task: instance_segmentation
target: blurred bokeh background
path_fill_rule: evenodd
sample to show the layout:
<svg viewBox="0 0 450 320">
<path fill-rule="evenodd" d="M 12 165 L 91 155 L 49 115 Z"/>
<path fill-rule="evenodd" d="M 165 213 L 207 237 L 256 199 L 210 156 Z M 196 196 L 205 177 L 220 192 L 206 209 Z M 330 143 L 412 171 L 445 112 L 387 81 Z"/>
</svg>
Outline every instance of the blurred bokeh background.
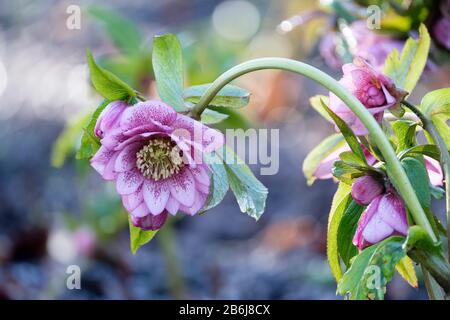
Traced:
<svg viewBox="0 0 450 320">
<path fill-rule="evenodd" d="M 158 299 L 181 298 L 218 299 L 336 299 L 335 284 L 326 261 L 326 222 L 332 195 L 336 187 L 333 181 L 318 181 L 309 188 L 301 171 L 302 158 L 334 129 L 309 107 L 308 98 L 317 93 L 328 94 L 306 79 L 285 72 L 263 71 L 243 77 L 236 83 L 252 92 L 251 104 L 240 112 L 236 112 L 219 127 L 255 127 L 280 129 L 280 171 L 274 176 L 258 176 L 270 190 L 265 215 L 257 222 L 241 213 L 232 195 L 228 195 L 222 204 L 203 215 L 175 221 L 172 242 L 169 246 L 159 235 L 134 256 L 130 253 L 127 219 L 112 185 L 105 184 L 86 162 L 75 160 L 74 153 L 85 116 L 102 100 L 89 86 L 85 49 L 89 46 L 102 65 L 148 96 L 155 94 L 151 64 L 151 45 L 154 34 L 176 33 L 183 46 L 186 85 L 209 83 L 221 73 L 238 63 L 255 57 L 278 56 L 304 60 L 340 78 L 339 67 L 352 53 L 340 51 L 338 40 L 362 9 L 349 1 L 271 0 L 238 1 L 234 0 L 96 1 L 58 1 L 0 0 L 0 299 Z M 445 41 L 436 45 L 426 78 L 415 94 L 418 98 L 426 89 L 449 86 Z M 429 11 L 421 16 L 407 13 L 389 22 L 397 41 L 403 41 L 417 26 L 416 18 L 431 23 L 439 9 L 428 6 L 428 1 L 418 1 Z M 397 276 L 390 285 L 388 299 L 426 298 L 423 288 L 413 289 Z M 82 290 L 68 290 L 66 286 L 66 267 L 74 264 L 82 268 Z M 71 28 L 67 19 L 81 7 L 80 28 Z M 365 5 L 372 1 L 358 1 Z"/>
</svg>

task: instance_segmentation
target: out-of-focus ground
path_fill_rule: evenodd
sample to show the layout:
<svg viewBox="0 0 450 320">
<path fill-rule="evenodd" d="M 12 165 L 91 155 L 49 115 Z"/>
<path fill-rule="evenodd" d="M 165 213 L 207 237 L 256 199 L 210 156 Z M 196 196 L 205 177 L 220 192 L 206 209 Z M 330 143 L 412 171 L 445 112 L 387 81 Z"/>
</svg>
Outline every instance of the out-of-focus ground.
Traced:
<svg viewBox="0 0 450 320">
<path fill-rule="evenodd" d="M 119 201 L 113 187 L 104 183 L 95 172 L 71 159 L 60 169 L 51 168 L 50 162 L 51 146 L 67 121 L 83 110 L 91 110 L 100 99 L 89 88 L 84 52 L 90 46 L 96 56 L 114 52 L 103 31 L 86 17 L 82 15 L 81 30 L 66 29 L 67 7 L 72 4 L 87 5 L 87 1 L 14 1 L 0 0 L 0 69 L 6 77 L 0 78 L 0 298 L 13 299 L 161 299 L 174 297 L 170 289 L 171 274 L 160 251 L 157 237 L 134 256 L 129 252 L 129 239 L 125 213 L 115 213 Z M 308 108 L 308 97 L 323 90 L 296 76 L 274 72 L 263 72 L 243 78 L 238 84 L 252 91 L 252 103 L 244 112 L 258 127 L 280 128 L 280 171 L 274 176 L 258 176 L 270 191 L 264 216 L 257 222 L 240 212 L 231 193 L 221 205 L 203 215 L 175 222 L 175 243 L 179 269 L 184 279 L 183 298 L 215 299 L 336 299 L 336 285 L 328 268 L 325 254 L 327 214 L 336 185 L 331 181 L 319 181 L 309 188 L 301 171 L 302 158 L 324 137 L 334 129 Z M 154 34 L 169 32 L 177 33 L 192 52 L 206 39 L 195 39 L 199 28 L 196 23 L 202 21 L 201 28 L 211 28 L 223 47 L 236 47 L 235 41 L 220 34 L 220 23 L 214 27 L 214 13 L 220 1 L 135 1 L 131 3 L 116 1 L 94 1 L 112 8 L 136 21 L 149 44 Z M 301 58 L 317 49 L 304 39 L 295 39 L 302 31 L 285 37 L 276 33 L 276 26 L 285 17 L 294 13 L 299 4 L 294 1 L 253 1 L 257 16 L 255 33 L 238 41 L 246 50 L 220 66 L 200 65 L 201 70 L 217 69 L 217 75 L 235 62 L 256 56 L 279 55 Z M 424 289 L 412 289 L 401 279 L 396 276 L 388 291 L 389 297 L 398 299 L 425 298 Z M 66 285 L 67 265 L 80 265 L 82 272 L 82 290 L 67 290 Z M 318 58 L 309 61 L 318 67 L 325 68 Z M 92 230 L 102 230 L 95 237 Z"/>
</svg>

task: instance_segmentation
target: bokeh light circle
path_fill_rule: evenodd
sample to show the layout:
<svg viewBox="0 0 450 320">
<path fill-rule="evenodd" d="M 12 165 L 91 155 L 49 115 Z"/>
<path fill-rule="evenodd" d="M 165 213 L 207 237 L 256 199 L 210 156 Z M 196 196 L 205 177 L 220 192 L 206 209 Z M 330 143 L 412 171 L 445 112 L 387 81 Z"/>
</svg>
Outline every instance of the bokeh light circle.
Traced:
<svg viewBox="0 0 450 320">
<path fill-rule="evenodd" d="M 237 0 L 221 2 L 215 9 L 212 16 L 213 27 L 218 34 L 228 40 L 237 41 L 244 41 L 249 39 L 258 31 L 260 24 L 260 14 L 257 8 L 251 3 L 247 1 Z"/>
</svg>

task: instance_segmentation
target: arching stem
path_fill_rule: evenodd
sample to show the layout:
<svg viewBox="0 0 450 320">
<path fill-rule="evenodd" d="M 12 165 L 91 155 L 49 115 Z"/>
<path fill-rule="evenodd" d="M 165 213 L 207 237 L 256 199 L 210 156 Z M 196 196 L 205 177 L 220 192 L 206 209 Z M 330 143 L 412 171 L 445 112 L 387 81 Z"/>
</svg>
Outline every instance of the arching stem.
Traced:
<svg viewBox="0 0 450 320">
<path fill-rule="evenodd" d="M 355 114 L 367 128 L 372 139 L 379 149 L 386 161 L 387 174 L 401 195 L 412 215 L 415 222 L 425 230 L 434 242 L 438 241 L 437 237 L 434 233 L 425 213 L 419 202 L 414 190 L 394 150 L 390 144 L 382 129 L 374 118 L 359 100 L 348 91 L 337 81 L 329 75 L 310 65 L 294 60 L 282 58 L 261 58 L 259 59 L 251 60 L 238 65 L 225 72 L 215 80 L 191 111 L 191 115 L 198 120 L 202 113 L 218 92 L 227 84 L 240 76 L 250 72 L 266 69 L 277 69 L 289 71 L 303 75 L 315 81 L 332 92 L 344 102 Z"/>
<path fill-rule="evenodd" d="M 450 156 L 446 145 L 443 139 L 439 133 L 431 120 L 429 119 L 415 106 L 406 101 L 402 101 L 402 103 L 418 116 L 421 122 L 424 129 L 430 134 L 431 138 L 436 145 L 440 151 L 440 161 L 443 167 L 445 178 L 446 202 L 446 210 L 447 228 L 448 250 L 448 258 L 450 262 L 450 190 L 449 186 L 450 178 Z"/>
</svg>

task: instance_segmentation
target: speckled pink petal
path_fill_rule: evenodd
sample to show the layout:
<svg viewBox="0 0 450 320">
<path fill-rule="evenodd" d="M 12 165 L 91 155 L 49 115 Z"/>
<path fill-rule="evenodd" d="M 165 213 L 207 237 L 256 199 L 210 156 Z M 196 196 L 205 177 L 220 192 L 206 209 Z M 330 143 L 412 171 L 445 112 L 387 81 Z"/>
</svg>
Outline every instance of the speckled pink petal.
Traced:
<svg viewBox="0 0 450 320">
<path fill-rule="evenodd" d="M 144 180 L 144 178 L 141 173 L 137 168 L 133 168 L 132 170 L 125 172 L 119 173 L 116 180 L 116 189 L 118 193 L 122 195 L 126 195 L 130 194 L 134 192 L 140 187 Z"/>
<path fill-rule="evenodd" d="M 170 126 L 174 122 L 177 117 L 177 113 L 173 108 L 159 100 L 149 100 L 151 101 L 140 102 L 136 104 L 131 108 L 127 109 L 122 115 L 120 122 L 120 125 L 124 131 L 144 126 L 151 124 L 160 124 L 163 126 Z"/>
<path fill-rule="evenodd" d="M 126 137 L 122 142 L 118 143 L 114 149 L 118 151 L 121 150 L 130 144 L 137 143 L 137 142 L 144 143 L 150 139 L 154 136 L 159 135 L 164 135 L 159 132 L 146 132 L 148 133 L 143 133 L 130 137 Z"/>
<path fill-rule="evenodd" d="M 177 117 L 172 126 L 175 130 L 172 134 L 177 136 L 184 137 L 186 134 L 182 129 L 188 130 L 190 139 L 193 146 L 200 148 L 202 153 L 209 153 L 222 147 L 224 143 L 224 138 L 222 133 L 214 129 L 210 128 L 195 120 L 189 117 L 184 115 L 178 114 Z"/>
<path fill-rule="evenodd" d="M 202 193 L 205 194 L 209 194 L 209 186 L 207 186 L 197 182 L 196 185 L 197 190 Z"/>
<path fill-rule="evenodd" d="M 131 213 L 132 216 L 138 218 L 144 217 L 151 214 L 150 213 L 148 209 L 148 208 L 144 202 L 143 202 L 135 208 Z"/>
<path fill-rule="evenodd" d="M 129 144 L 120 151 L 117 152 L 118 154 L 117 158 L 115 162 L 115 171 L 119 173 L 131 170 L 132 168 L 136 166 L 136 154 L 140 149 L 142 147 L 142 143 L 137 143 Z"/>
<path fill-rule="evenodd" d="M 185 168 L 181 170 L 177 175 L 172 176 L 168 182 L 170 186 L 171 195 L 183 205 L 190 207 L 193 205 L 195 198 L 195 194 L 196 190 L 195 187 L 195 180 L 192 174 L 189 169 L 185 167 Z"/>
<path fill-rule="evenodd" d="M 166 209 L 171 215 L 175 216 L 179 210 L 180 204 L 173 196 L 170 196 L 166 204 Z"/>
<path fill-rule="evenodd" d="M 195 168 L 191 168 L 190 170 L 194 177 L 196 181 L 206 186 L 209 186 L 210 184 L 210 178 L 208 173 L 209 169 L 204 165 L 200 165 Z"/>
<path fill-rule="evenodd" d="M 105 180 L 114 180 L 117 178 L 117 174 L 114 169 L 116 160 L 118 155 L 118 154 L 116 151 L 110 160 L 105 167 L 105 169 L 102 176 Z"/>
<path fill-rule="evenodd" d="M 138 188 L 138 190 L 131 194 L 122 196 L 122 202 L 124 206 L 127 210 L 130 213 L 140 205 L 143 201 L 143 199 L 142 186 Z"/>
<path fill-rule="evenodd" d="M 195 200 L 192 206 L 189 207 L 184 205 L 180 206 L 180 211 L 181 211 L 188 215 L 192 216 L 198 213 L 203 207 L 206 201 L 207 197 L 205 194 L 197 192 L 195 195 Z"/>
<path fill-rule="evenodd" d="M 156 215 L 160 214 L 165 208 L 170 195 L 170 191 L 168 186 L 165 181 L 155 181 L 150 179 L 146 179 L 143 184 L 143 192 L 144 200 L 151 214 Z"/>
<path fill-rule="evenodd" d="M 114 128 L 107 132 L 107 133 L 100 141 L 102 145 L 109 149 L 113 149 L 120 143 L 124 141 L 126 137 L 122 134 L 122 130 L 119 128 Z"/>
<path fill-rule="evenodd" d="M 105 168 L 107 164 L 115 153 L 115 151 L 107 149 L 106 147 L 102 146 L 101 146 L 97 152 L 95 154 L 90 161 L 91 165 L 99 174 L 103 175 Z"/>
</svg>

